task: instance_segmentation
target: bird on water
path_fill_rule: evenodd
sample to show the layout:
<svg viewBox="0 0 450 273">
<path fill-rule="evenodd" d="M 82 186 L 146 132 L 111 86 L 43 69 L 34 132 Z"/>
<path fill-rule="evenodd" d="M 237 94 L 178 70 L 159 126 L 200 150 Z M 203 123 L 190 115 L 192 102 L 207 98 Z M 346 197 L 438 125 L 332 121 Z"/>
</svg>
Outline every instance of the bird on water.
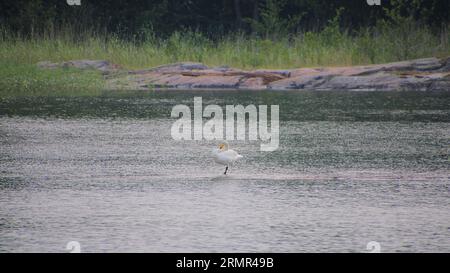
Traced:
<svg viewBox="0 0 450 273">
<path fill-rule="evenodd" d="M 213 149 L 213 157 L 215 162 L 219 164 L 224 165 L 226 166 L 224 174 L 226 175 L 228 170 L 229 166 L 233 164 L 234 162 L 243 157 L 243 156 L 239 154 L 236 151 L 229 148 L 229 144 L 225 141 L 226 142 L 221 142 L 218 147 L 218 148 Z"/>
</svg>

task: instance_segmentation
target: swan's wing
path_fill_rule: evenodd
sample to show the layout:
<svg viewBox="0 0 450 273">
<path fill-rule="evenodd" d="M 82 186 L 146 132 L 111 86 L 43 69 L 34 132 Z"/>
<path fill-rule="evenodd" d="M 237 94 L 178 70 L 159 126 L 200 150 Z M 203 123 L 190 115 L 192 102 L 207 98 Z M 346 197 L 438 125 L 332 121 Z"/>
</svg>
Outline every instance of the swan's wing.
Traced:
<svg viewBox="0 0 450 273">
<path fill-rule="evenodd" d="M 221 154 L 232 161 L 236 160 L 240 158 L 241 158 L 243 157 L 236 152 L 237 151 L 232 150 L 228 150 L 221 153 Z"/>
</svg>

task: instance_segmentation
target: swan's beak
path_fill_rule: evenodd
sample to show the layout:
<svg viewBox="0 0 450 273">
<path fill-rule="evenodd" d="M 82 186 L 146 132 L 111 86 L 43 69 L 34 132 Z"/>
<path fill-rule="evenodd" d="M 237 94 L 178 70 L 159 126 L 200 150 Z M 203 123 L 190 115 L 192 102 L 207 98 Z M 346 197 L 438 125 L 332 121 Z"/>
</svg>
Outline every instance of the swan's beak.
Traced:
<svg viewBox="0 0 450 273">
<path fill-rule="evenodd" d="M 223 149 L 225 145 L 224 144 L 220 144 L 219 147 L 220 151 L 221 150 Z"/>
</svg>

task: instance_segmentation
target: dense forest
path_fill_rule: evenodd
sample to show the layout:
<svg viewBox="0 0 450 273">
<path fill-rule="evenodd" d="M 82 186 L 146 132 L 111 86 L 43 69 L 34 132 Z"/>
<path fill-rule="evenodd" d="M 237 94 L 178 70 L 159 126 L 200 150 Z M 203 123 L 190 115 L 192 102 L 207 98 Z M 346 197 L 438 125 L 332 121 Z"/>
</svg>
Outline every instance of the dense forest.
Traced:
<svg viewBox="0 0 450 273">
<path fill-rule="evenodd" d="M 133 0 L 129 1 L 119 0 L 104 1 L 80 0 L 80 5 L 70 5 L 66 2 L 76 3 L 78 1 L 52 0 L 16 0 L 16 1 L 0 1 L 0 21 L 2 28 L 24 36 L 31 36 L 54 32 L 69 25 L 78 30 L 93 29 L 107 33 L 113 33 L 123 38 L 145 38 L 146 35 L 169 36 L 175 31 L 191 30 L 200 32 L 210 38 L 217 38 L 232 32 L 250 33 L 258 35 L 289 34 L 308 31 L 320 31 L 339 13 L 339 28 L 357 30 L 363 27 L 374 26 L 382 20 L 399 20 L 399 17 L 413 19 L 438 31 L 449 24 L 450 0 L 381 0 L 381 5 L 369 5 L 366 0 L 341 0 L 337 1 L 323 0 Z"/>
</svg>

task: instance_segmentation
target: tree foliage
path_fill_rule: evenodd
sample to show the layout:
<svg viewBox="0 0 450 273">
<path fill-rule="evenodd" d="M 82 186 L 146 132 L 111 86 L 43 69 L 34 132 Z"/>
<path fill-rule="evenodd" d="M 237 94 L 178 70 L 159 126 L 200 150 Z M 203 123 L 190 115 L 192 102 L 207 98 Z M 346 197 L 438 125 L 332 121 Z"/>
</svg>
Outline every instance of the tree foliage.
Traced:
<svg viewBox="0 0 450 273">
<path fill-rule="evenodd" d="M 449 24 L 450 0 L 381 0 L 382 6 L 369 6 L 365 0 L 341 0 L 337 1 L 321 0 L 134 0 L 127 1 L 119 0 L 104 1 L 81 0 L 81 6 L 70 6 L 63 0 L 13 0 L 0 2 L 0 22 L 2 27 L 24 36 L 40 35 L 44 33 L 50 34 L 69 24 L 76 30 L 102 31 L 116 34 L 122 38 L 145 38 L 153 35 L 168 36 L 177 31 L 194 30 L 212 38 L 228 33 L 243 32 L 274 39 L 281 34 L 321 30 L 329 25 L 329 21 L 335 18 L 337 11 L 341 11 L 339 18 L 339 27 L 347 29 L 356 30 L 362 27 L 374 26 L 382 20 L 402 23 L 406 20 L 417 22 L 438 29 Z"/>
</svg>

